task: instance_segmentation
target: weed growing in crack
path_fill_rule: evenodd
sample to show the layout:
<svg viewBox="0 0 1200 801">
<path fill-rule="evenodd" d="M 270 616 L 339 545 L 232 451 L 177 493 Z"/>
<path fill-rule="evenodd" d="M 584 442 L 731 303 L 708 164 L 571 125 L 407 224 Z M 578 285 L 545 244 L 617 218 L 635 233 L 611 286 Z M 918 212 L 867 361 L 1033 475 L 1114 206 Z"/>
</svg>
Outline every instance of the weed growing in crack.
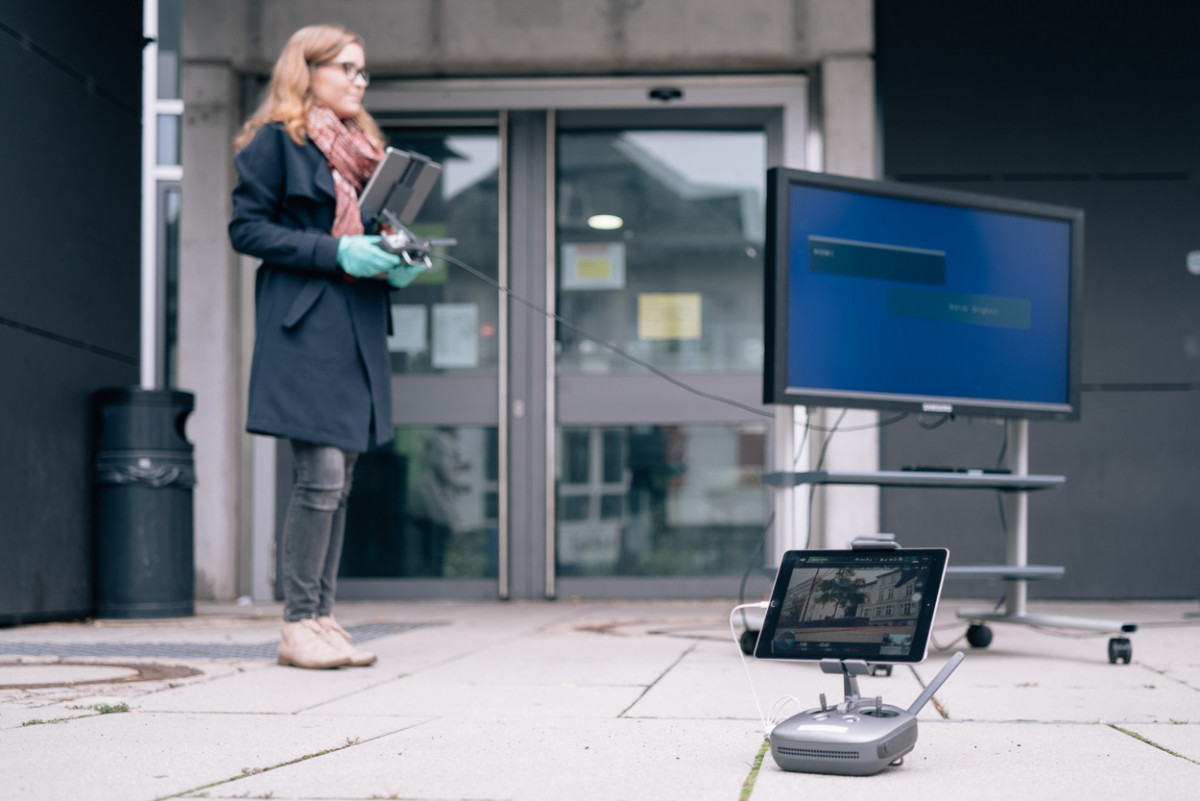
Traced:
<svg viewBox="0 0 1200 801">
<path fill-rule="evenodd" d="M 131 710 L 127 703 L 122 702 L 114 705 L 100 704 L 89 707 L 96 710 L 99 715 L 119 713 L 126 713 Z"/>
</svg>

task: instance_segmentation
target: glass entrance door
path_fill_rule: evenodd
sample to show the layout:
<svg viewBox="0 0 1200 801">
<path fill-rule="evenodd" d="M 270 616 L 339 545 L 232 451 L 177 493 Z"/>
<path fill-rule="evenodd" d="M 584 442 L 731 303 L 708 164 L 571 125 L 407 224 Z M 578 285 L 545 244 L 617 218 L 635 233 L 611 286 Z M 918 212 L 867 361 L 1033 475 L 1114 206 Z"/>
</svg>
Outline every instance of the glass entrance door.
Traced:
<svg viewBox="0 0 1200 801">
<path fill-rule="evenodd" d="M 421 274 L 409 287 L 392 293 L 392 333 L 389 339 L 393 378 L 394 441 L 360 457 L 348 510 L 347 529 L 339 578 L 343 596 L 497 597 L 508 592 L 501 582 L 507 549 L 501 501 L 498 416 L 499 378 L 504 352 L 504 333 L 497 294 L 489 284 L 452 266 L 436 252 L 433 269 Z M 418 236 L 456 239 L 453 254 L 495 283 L 502 267 L 500 211 L 503 202 L 502 137 L 496 117 L 451 122 L 416 118 L 393 119 L 381 113 L 380 124 L 391 147 L 418 152 L 443 165 L 440 181 L 411 227 Z"/>
<path fill-rule="evenodd" d="M 559 325 L 554 346 L 557 394 L 555 540 L 555 572 L 560 595 L 730 595 L 764 536 L 768 504 L 762 481 L 772 414 L 761 405 L 764 198 L 768 137 L 764 126 L 733 111 L 722 116 L 723 125 L 691 120 L 682 112 L 669 122 L 656 113 L 649 124 L 639 124 L 639 114 L 560 114 L 557 136 L 556 180 L 557 312 L 575 325 Z"/>
<path fill-rule="evenodd" d="M 394 297 L 391 349 L 396 440 L 361 461 L 354 488 L 339 593 L 344 598 L 463 597 L 730 597 L 763 534 L 770 504 L 759 479 L 772 450 L 772 418 L 761 404 L 763 183 L 770 163 L 803 166 L 805 98 L 803 77 L 678 79 L 681 95 L 665 108 L 647 79 L 374 82 L 366 99 L 394 147 L 416 150 L 444 164 L 443 178 L 415 225 L 418 233 L 457 238 L 445 262 Z"/>
</svg>

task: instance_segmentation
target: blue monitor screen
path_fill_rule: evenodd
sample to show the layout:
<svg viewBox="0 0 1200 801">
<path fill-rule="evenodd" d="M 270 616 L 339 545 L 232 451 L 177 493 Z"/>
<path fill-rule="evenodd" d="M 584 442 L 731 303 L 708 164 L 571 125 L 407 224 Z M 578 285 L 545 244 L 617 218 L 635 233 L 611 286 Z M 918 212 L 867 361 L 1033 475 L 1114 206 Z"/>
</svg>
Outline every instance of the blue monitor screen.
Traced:
<svg viewBox="0 0 1200 801">
<path fill-rule="evenodd" d="M 797 403 L 1066 418 L 1077 416 L 1077 337 L 1073 327 L 1072 302 L 1078 291 L 1082 213 L 1072 210 L 880 182 L 859 181 L 796 171 L 778 171 L 769 221 L 779 230 L 769 232 L 768 292 L 783 293 L 767 301 L 775 306 L 768 332 L 771 385 L 766 388 L 767 402 Z"/>
</svg>

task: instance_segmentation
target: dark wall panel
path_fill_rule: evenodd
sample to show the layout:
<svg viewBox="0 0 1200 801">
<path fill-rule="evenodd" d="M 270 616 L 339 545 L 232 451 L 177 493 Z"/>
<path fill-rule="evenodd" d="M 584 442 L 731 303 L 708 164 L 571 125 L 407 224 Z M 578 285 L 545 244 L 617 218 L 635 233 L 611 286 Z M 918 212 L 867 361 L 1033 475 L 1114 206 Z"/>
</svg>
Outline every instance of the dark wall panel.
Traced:
<svg viewBox="0 0 1200 801">
<path fill-rule="evenodd" d="M 1067 567 L 1064 579 L 1030 583 L 1030 597 L 1090 599 L 1195 597 L 1200 594 L 1200 549 L 1195 547 L 1195 526 L 1198 519 L 1195 487 L 1200 476 L 1195 456 L 1200 450 L 1200 426 L 1195 425 L 1196 393 L 1163 391 L 1148 399 L 1145 392 L 1088 392 L 1084 398 L 1086 414 L 1078 424 L 1034 423 L 1030 425 L 1030 472 L 1066 476 L 1064 487 L 1029 494 L 1029 563 Z M 884 490 L 885 527 L 907 547 L 949 547 L 952 564 L 1004 564 L 1005 539 L 998 493 L 987 490 L 912 490 Z M 959 420 L 927 432 L 910 420 L 895 426 L 885 443 L 884 468 L 895 469 L 916 463 L 995 467 L 1004 443 L 1004 428 L 999 424 Z M 1003 583 L 953 579 L 946 586 L 947 595 L 960 597 L 1001 596 Z M 1149 407 L 1167 424 L 1144 417 Z"/>
<path fill-rule="evenodd" d="M 1044 494 L 1040 509 L 1031 513 L 1031 560 L 1068 566 L 1066 579 L 1043 586 L 1046 595 L 1082 598 L 1172 598 L 1200 596 L 1200 548 L 1196 548 L 1196 524 L 1200 517 L 1200 503 L 1196 491 L 1200 470 L 1195 456 L 1200 452 L 1200 427 L 1196 424 L 1200 392 L 1141 391 L 1088 393 L 1086 417 L 1078 425 L 1031 425 L 1031 441 L 1038 468 L 1067 475 L 1066 488 Z"/>
<path fill-rule="evenodd" d="M 90 84 L 92 89 L 137 114 L 141 104 L 141 70 L 142 2 L 135 0 L 5 0 L 0 15 L 0 27 L 11 37 L 21 40 L 22 47 L 39 60 L 54 63 L 63 71 L 75 75 L 81 84 Z"/>
<path fill-rule="evenodd" d="M 92 426 L 88 400 L 97 387 L 136 384 L 136 367 L 97 357 L 72 345 L 0 325 L 0 373 L 7 388 L 0 395 L 0 485 L 4 488 L 0 540 L 5 556 L 0 561 L 0 623 L 45 619 L 86 613 L 92 609 L 93 547 L 91 504 Z"/>
<path fill-rule="evenodd" d="M 0 35 L 0 74 L 24 76 L 19 81 L 5 80 L 9 107 L 23 109 L 24 126 L 4 126 L 18 141 L 3 146 L 5 185 L 19 188 L 5 193 L 3 226 L 12 234 L 5 237 L 5 272 L 13 274 L 0 298 L 0 318 L 137 358 L 138 343 L 140 119 L 136 107 L 127 110 L 89 89 L 74 76 L 7 36 Z"/>
<path fill-rule="evenodd" d="M 1135 4 L 1116 0 L 876 0 L 877 59 L 888 173 L 958 174 L 1172 172 L 1197 158 L 1194 133 L 1200 123 L 1200 85 L 1193 79 L 1195 43 L 1200 31 L 1200 6 L 1168 0 L 1149 0 Z"/>
<path fill-rule="evenodd" d="M 1193 78 L 1194 43 L 1200 31 L 1200 5 L 1155 1 L 1133 5 L 1115 0 L 962 3 L 930 0 L 876 0 L 877 68 L 885 176 L 890 179 L 1082 207 L 1086 214 L 1082 421 L 1034 424 L 1030 432 L 1031 472 L 1066 475 L 1066 488 L 1030 495 L 1030 562 L 1067 566 L 1065 580 L 1030 584 L 1031 597 L 1158 598 L 1200 596 L 1200 556 L 1193 527 L 1200 518 L 1200 464 L 1200 278 L 1186 271 L 1186 256 L 1200 247 L 1200 153 L 1194 132 L 1200 128 L 1200 83 Z M 1004 540 L 996 495 L 986 491 L 886 491 L 883 524 L 906 544 L 949 545 L 956 563 L 998 563 L 1004 559 Z M 1003 442 L 1003 428 L 957 421 L 930 432 L 908 421 L 882 432 L 885 467 L 912 463 L 993 466 Z M 955 581 L 946 590 L 951 595 L 999 594 L 1001 584 Z"/>
<path fill-rule="evenodd" d="M 0 624 L 81 615 L 93 609 L 93 524 L 91 512 L 91 438 L 89 400 L 96 388 L 137 383 L 139 304 L 141 3 L 112 0 L 88 3 L 11 0 L 0 6 L 0 96 L 6 111 L 0 129 L 0 173 L 5 187 L 0 199 L 0 283 L 0 455 Z"/>
</svg>

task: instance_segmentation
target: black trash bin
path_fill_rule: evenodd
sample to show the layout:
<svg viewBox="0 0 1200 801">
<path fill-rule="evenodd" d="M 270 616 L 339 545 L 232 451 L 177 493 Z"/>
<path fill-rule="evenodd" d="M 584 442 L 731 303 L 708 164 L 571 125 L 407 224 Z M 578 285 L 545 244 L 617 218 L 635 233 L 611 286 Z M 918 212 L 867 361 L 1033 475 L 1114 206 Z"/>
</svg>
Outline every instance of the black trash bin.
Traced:
<svg viewBox="0 0 1200 801">
<path fill-rule="evenodd" d="M 93 397 L 96 431 L 95 502 L 97 616 L 104 618 L 150 618 L 190 616 L 194 614 L 193 489 L 195 478 L 192 444 L 186 440 L 185 423 L 194 406 L 194 395 L 179 390 L 127 388 L 100 389 Z"/>
</svg>

